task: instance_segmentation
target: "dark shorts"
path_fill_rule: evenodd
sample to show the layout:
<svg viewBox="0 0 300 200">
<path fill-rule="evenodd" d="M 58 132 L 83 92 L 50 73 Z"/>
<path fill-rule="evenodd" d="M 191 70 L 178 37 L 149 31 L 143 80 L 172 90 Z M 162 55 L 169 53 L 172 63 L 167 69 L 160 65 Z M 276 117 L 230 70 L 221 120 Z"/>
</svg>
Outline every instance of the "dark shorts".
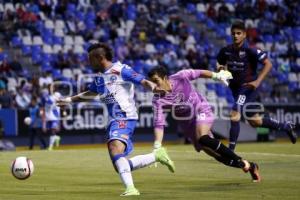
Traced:
<svg viewBox="0 0 300 200">
<path fill-rule="evenodd" d="M 257 90 L 250 88 L 243 87 L 239 89 L 232 92 L 234 99 L 234 103 L 232 109 L 232 110 L 237 111 L 240 113 L 241 113 L 242 117 L 251 117 L 256 114 L 259 113 L 260 107 L 261 109 L 261 104 L 257 102 L 257 95 L 258 97 Z"/>
<path fill-rule="evenodd" d="M 185 138 L 189 138 L 191 140 L 195 150 L 199 153 L 202 149 L 202 147 L 199 143 L 197 139 L 196 127 L 200 125 L 206 125 L 212 127 L 213 123 L 213 118 L 212 116 L 211 120 L 205 121 L 205 122 L 201 120 L 200 121 L 195 119 L 186 121 L 178 121 L 178 127 L 183 133 L 185 137 Z M 209 134 L 209 136 L 213 138 L 213 135 L 211 131 L 207 134 Z"/>
</svg>

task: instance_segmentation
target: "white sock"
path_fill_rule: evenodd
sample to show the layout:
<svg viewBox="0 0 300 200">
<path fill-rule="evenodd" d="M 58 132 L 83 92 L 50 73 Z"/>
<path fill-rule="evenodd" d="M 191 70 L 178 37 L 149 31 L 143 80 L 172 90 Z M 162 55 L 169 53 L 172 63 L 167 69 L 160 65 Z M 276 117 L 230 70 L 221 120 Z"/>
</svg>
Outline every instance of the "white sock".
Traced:
<svg viewBox="0 0 300 200">
<path fill-rule="evenodd" d="M 119 173 L 121 179 L 126 188 L 130 186 L 134 186 L 132 177 L 130 167 L 128 160 L 124 157 L 122 157 L 115 161 L 115 165 Z"/>
<path fill-rule="evenodd" d="M 56 135 L 51 135 L 49 141 L 49 147 L 52 147 L 54 144 L 56 137 Z"/>
<path fill-rule="evenodd" d="M 134 170 L 148 166 L 152 164 L 156 161 L 154 153 L 149 153 L 151 154 L 141 155 L 140 155 L 130 158 L 129 161 L 130 162 L 132 163 L 132 170 Z"/>
</svg>

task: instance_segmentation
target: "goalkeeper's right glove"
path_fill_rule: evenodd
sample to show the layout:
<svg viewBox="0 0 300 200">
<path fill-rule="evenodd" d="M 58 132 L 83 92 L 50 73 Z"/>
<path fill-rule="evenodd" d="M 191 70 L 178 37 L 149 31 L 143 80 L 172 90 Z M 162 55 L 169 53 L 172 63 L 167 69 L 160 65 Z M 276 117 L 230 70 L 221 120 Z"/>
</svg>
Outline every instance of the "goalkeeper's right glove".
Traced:
<svg viewBox="0 0 300 200">
<path fill-rule="evenodd" d="M 221 70 L 221 71 L 217 73 L 213 72 L 212 73 L 212 79 L 221 81 L 221 82 L 227 86 L 229 85 L 228 79 L 229 80 L 233 78 L 233 77 L 231 73 L 231 72 L 223 70 Z"/>
</svg>

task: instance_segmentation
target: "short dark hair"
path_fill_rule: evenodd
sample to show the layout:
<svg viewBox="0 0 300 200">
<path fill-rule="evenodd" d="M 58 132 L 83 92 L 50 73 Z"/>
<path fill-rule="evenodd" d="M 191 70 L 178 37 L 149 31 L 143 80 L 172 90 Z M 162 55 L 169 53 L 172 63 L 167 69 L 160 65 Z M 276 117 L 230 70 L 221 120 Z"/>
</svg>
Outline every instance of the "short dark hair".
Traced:
<svg viewBox="0 0 300 200">
<path fill-rule="evenodd" d="M 88 47 L 87 52 L 88 50 L 88 53 L 92 52 L 94 50 L 99 49 L 100 51 L 98 53 L 106 58 L 107 60 L 112 61 L 113 57 L 113 52 L 112 48 L 110 48 L 107 44 L 101 43 L 95 43 Z"/>
<path fill-rule="evenodd" d="M 245 31 L 246 29 L 245 24 L 243 20 L 238 19 L 236 20 L 232 23 L 231 30 L 232 31 L 234 29 L 239 29 Z"/>
<path fill-rule="evenodd" d="M 150 78 L 156 74 L 157 75 L 162 78 L 163 78 L 168 75 L 167 69 L 164 67 L 156 67 L 152 69 L 148 72 L 148 77 Z"/>
</svg>

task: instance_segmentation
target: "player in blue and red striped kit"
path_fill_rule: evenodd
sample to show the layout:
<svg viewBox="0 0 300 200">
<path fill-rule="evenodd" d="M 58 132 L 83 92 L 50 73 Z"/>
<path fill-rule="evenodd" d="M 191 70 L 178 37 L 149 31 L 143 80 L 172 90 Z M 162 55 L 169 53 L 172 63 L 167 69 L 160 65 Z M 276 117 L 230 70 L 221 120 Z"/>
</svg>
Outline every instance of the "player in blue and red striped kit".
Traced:
<svg viewBox="0 0 300 200">
<path fill-rule="evenodd" d="M 260 49 L 249 47 L 246 41 L 246 31 L 244 22 L 241 20 L 237 20 L 232 24 L 231 31 L 233 43 L 221 49 L 217 57 L 217 64 L 218 70 L 225 68 L 232 73 L 233 77 L 230 82 L 229 86 L 232 91 L 235 103 L 233 104 L 231 115 L 230 113 L 231 125 L 229 143 L 230 149 L 234 150 L 236 145 L 240 130 L 240 126 L 239 122 L 242 116 L 254 127 L 264 127 L 272 129 L 285 131 L 289 137 L 292 143 L 296 143 L 297 139 L 297 135 L 294 131 L 295 125 L 291 122 L 280 122 L 271 118 L 267 115 L 260 116 L 255 110 L 259 106 L 253 104 L 256 100 L 257 94 L 257 90 L 256 90 L 272 68 L 272 64 L 268 58 L 266 52 Z M 259 74 L 257 68 L 259 63 L 264 66 Z"/>
<path fill-rule="evenodd" d="M 175 168 L 174 164 L 169 157 L 164 148 L 160 148 L 153 152 L 148 154 L 135 156 L 130 158 L 128 157 L 133 150 L 133 145 L 132 138 L 138 118 L 137 107 L 136 109 L 134 98 L 134 84 L 138 84 L 150 89 L 157 94 L 165 91 L 159 89 L 155 84 L 149 81 L 142 75 L 137 73 L 129 66 L 118 61 L 113 63 L 113 51 L 108 45 L 101 43 L 91 45 L 88 49 L 88 53 L 90 64 L 97 72 L 93 82 L 90 86 L 88 91 L 73 96 L 58 100 L 58 105 L 64 106 L 63 105 L 74 102 L 87 101 L 91 101 L 98 97 L 100 98 L 101 103 L 106 104 L 108 112 L 108 125 L 106 130 L 108 139 L 107 144 L 108 150 L 114 167 L 119 174 L 122 181 L 126 189 L 121 195 L 122 196 L 140 195 L 139 191 L 135 188 L 131 172 L 134 170 L 145 167 L 157 162 L 167 166 L 171 172 L 174 172 Z"/>
</svg>

